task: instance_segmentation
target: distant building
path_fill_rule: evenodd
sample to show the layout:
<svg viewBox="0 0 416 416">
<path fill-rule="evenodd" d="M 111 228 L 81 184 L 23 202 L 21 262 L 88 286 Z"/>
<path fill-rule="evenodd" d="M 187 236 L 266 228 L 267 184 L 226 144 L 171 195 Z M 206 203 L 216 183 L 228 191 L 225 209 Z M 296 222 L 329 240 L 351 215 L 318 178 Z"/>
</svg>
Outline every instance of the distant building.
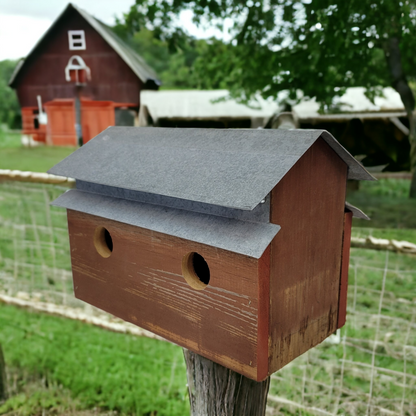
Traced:
<svg viewBox="0 0 416 416">
<path fill-rule="evenodd" d="M 383 97 L 376 97 L 373 103 L 365 95 L 365 88 L 356 87 L 347 89 L 344 95 L 338 98 L 331 112 L 321 112 L 319 104 L 315 100 L 303 99 L 299 104 L 292 106 L 291 111 L 276 115 L 268 122 L 267 127 L 280 128 L 285 125 L 291 128 L 314 129 L 321 129 L 329 131 L 349 152 L 358 157 L 365 166 L 379 166 L 380 169 L 384 167 L 390 171 L 409 170 L 409 157 L 410 147 L 408 137 L 409 133 L 408 118 L 399 94 L 392 88 L 383 88 Z"/>
<path fill-rule="evenodd" d="M 9 85 L 16 90 L 22 112 L 23 134 L 29 135 L 36 141 L 56 145 L 75 146 L 78 142 L 77 137 L 82 137 L 84 144 L 110 125 L 134 125 L 140 106 L 140 92 L 145 89 L 158 89 L 160 82 L 154 70 L 131 48 L 125 43 L 107 26 L 83 10 L 70 3 L 25 59 L 19 62 L 10 81 Z"/>
<path fill-rule="evenodd" d="M 141 105 L 139 117 L 139 126 L 177 127 L 226 128 L 255 128 L 264 127 L 271 117 L 278 112 L 280 107 L 273 101 L 265 100 L 259 97 L 251 102 L 249 106 L 237 103 L 234 99 L 227 98 L 229 94 L 228 90 L 167 90 L 163 91 L 141 91 Z"/>
</svg>

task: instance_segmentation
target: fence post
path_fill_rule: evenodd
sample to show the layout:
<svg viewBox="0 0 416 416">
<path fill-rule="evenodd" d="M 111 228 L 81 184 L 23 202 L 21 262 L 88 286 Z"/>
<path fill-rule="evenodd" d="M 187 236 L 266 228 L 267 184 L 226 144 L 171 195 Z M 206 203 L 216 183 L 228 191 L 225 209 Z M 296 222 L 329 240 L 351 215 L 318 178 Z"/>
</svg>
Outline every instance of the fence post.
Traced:
<svg viewBox="0 0 416 416">
<path fill-rule="evenodd" d="M 191 416 L 239 416 L 243 415 L 258 416 L 264 416 L 266 411 L 266 404 L 270 381 L 270 377 L 261 382 L 257 382 L 222 366 L 184 348 L 183 350 L 187 369 L 187 375 L 189 396 L 191 411 Z"/>
<path fill-rule="evenodd" d="M 0 402 L 1 402 L 7 399 L 7 386 L 6 369 L 4 357 L 1 345 L 0 343 Z"/>
</svg>

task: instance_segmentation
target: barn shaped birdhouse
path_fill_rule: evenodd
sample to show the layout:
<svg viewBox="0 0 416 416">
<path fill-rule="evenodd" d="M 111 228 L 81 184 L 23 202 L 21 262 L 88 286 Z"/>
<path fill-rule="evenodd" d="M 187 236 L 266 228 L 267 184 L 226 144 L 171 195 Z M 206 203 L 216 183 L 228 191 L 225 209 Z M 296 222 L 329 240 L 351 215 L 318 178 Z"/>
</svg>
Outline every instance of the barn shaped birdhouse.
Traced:
<svg viewBox="0 0 416 416">
<path fill-rule="evenodd" d="M 110 127 L 48 172 L 76 178 L 76 188 L 60 196 L 53 204 L 67 209 L 75 296 L 80 299 L 159 335 L 248 377 L 260 381 L 329 336 L 345 322 L 351 215 L 365 216 L 345 201 L 347 179 L 372 180 L 372 176 L 325 130 L 216 130 Z"/>
</svg>

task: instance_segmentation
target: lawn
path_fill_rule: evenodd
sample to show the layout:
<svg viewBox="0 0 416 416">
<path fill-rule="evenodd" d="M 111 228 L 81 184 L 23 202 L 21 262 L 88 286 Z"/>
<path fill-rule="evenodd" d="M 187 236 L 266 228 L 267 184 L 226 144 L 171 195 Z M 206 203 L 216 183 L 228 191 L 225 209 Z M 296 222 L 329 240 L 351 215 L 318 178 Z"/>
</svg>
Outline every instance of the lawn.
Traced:
<svg viewBox="0 0 416 416">
<path fill-rule="evenodd" d="M 0 409 L 0 415 L 17 409 L 19 414 L 26 415 L 42 414 L 42 407 L 49 412 L 74 404 L 70 396 L 76 400 L 75 407 L 79 410 L 97 407 L 136 415 L 165 415 L 180 416 L 189 412 L 186 384 L 185 367 L 182 354 L 182 349 L 169 343 L 136 336 L 114 333 L 76 321 L 28 312 L 15 307 L 2 305 L 0 309 L 1 332 L 0 339 L 9 368 L 13 396 Z M 46 382 L 48 387 L 33 397 L 33 392 L 25 388 L 29 378 L 33 388 L 34 380 Z"/>
<path fill-rule="evenodd" d="M 366 181 L 360 182 L 360 187 L 359 191 L 350 191 L 347 196 L 347 201 L 361 209 L 370 216 L 371 221 L 358 220 L 354 219 L 353 226 L 362 227 L 400 229 L 416 229 L 416 199 L 409 199 L 408 197 L 410 186 L 410 181 L 405 179 L 381 179 L 377 181 Z"/>
<path fill-rule="evenodd" d="M 6 132 L 0 127 L 0 169 L 7 169 L 38 172 L 45 172 L 73 152 L 77 148 L 73 147 L 42 146 L 34 147 L 23 147 L 21 144 L 21 134 L 16 132 Z"/>
</svg>

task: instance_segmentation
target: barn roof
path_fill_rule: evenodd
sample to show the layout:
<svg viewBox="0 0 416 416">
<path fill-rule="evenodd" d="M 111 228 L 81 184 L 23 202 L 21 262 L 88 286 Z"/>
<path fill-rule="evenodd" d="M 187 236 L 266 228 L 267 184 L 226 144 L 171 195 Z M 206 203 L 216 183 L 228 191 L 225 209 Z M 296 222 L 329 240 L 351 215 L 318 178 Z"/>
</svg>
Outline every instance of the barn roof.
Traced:
<svg viewBox="0 0 416 416">
<path fill-rule="evenodd" d="M 262 201 L 319 137 L 324 140 L 348 166 L 348 175 L 349 179 L 366 180 L 375 179 L 335 139 L 331 134 L 323 130 L 249 130 L 181 129 L 122 127 L 109 127 L 81 148 L 49 170 L 49 173 L 65 176 L 92 183 L 203 203 L 244 210 L 252 210 Z"/>
<path fill-rule="evenodd" d="M 375 119 L 397 117 L 405 117 L 406 113 L 399 94 L 392 87 L 383 88 L 382 91 L 383 96 L 376 96 L 373 103 L 365 94 L 366 90 L 364 87 L 353 87 L 346 90 L 344 94 L 335 101 L 338 108 L 337 113 L 321 113 L 319 103 L 314 99 L 302 99 L 299 104 L 293 105 L 292 110 L 298 120 L 302 122 L 321 121 L 331 121 L 348 120 L 353 118 L 368 119 Z"/>
<path fill-rule="evenodd" d="M 230 94 L 228 90 L 170 90 L 164 91 L 142 90 L 140 102 L 142 107 L 146 106 L 148 111 L 154 121 L 162 118 L 179 119 L 210 119 L 233 118 L 263 118 L 267 121 L 272 116 L 279 111 L 279 107 L 276 101 L 268 101 L 259 96 L 249 106 L 239 103 L 235 100 L 229 97 Z"/>
<path fill-rule="evenodd" d="M 77 11 L 101 36 L 106 41 L 131 69 L 144 84 L 149 81 L 153 81 L 156 85 L 160 85 L 161 83 L 156 73 L 144 60 L 139 54 L 115 34 L 111 29 L 111 28 L 85 11 L 70 3 L 69 3 L 65 10 L 61 13 L 41 39 L 37 43 L 25 59 L 21 60 L 13 73 L 9 82 L 9 86 L 13 87 L 19 73 L 25 65 L 25 60 L 36 51 L 44 39 L 48 37 L 51 32 L 59 25 L 59 21 L 64 18 L 66 14 L 73 10 Z"/>
</svg>

